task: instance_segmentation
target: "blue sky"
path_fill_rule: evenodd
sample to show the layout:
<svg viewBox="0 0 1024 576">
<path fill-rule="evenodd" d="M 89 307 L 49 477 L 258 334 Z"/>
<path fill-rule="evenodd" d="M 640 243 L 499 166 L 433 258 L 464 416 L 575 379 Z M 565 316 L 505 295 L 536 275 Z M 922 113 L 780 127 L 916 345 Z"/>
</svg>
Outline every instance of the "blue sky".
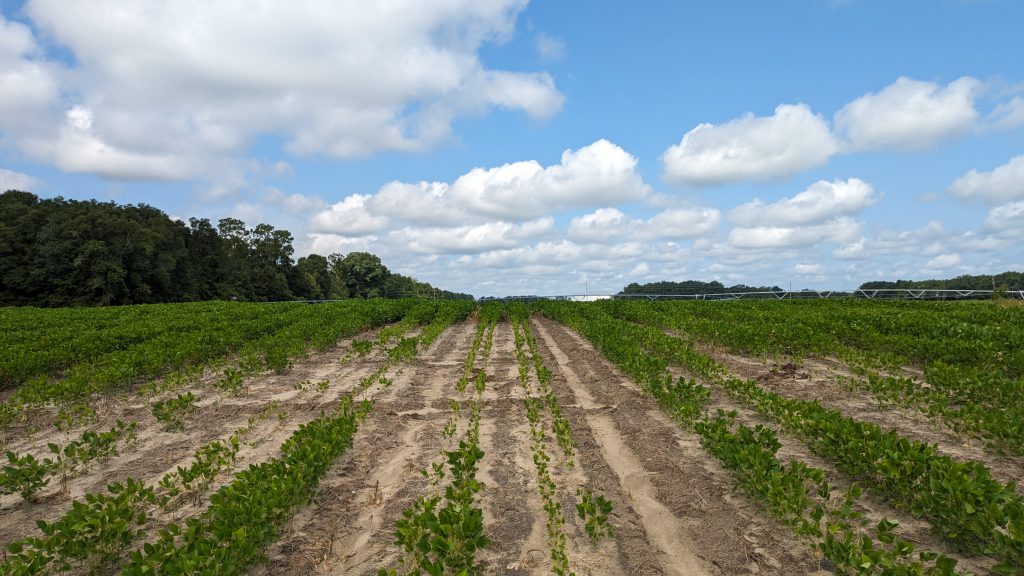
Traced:
<svg viewBox="0 0 1024 576">
<path fill-rule="evenodd" d="M 358 2 L 269 2 L 2 0 L 0 27 L 0 188 L 28 189 L 42 195 L 151 204 L 178 218 L 239 216 L 251 226 L 263 221 L 292 231 L 298 254 L 366 250 L 378 254 L 390 268 L 453 290 L 484 294 L 614 292 L 629 282 L 694 279 L 841 289 L 874 279 L 946 277 L 1024 268 L 1024 33 L 1024 3 L 1007 0 L 816 0 L 602 3 L 444 0 L 395 2 L 384 7 Z"/>
</svg>

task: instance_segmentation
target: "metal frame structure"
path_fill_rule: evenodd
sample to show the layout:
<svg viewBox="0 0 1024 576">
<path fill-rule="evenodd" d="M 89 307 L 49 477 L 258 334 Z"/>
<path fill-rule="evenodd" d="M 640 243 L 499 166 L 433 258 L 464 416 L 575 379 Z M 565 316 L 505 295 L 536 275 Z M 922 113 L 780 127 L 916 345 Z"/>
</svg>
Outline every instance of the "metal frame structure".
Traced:
<svg viewBox="0 0 1024 576">
<path fill-rule="evenodd" d="M 857 289 L 853 290 L 828 290 L 772 291 L 708 294 L 678 295 L 644 294 L 620 294 L 609 296 L 614 299 L 682 300 L 713 300 L 767 299 L 782 300 L 807 299 L 837 299 L 844 298 L 878 300 L 980 300 L 993 298 L 995 291 L 991 290 L 908 289 Z M 1024 290 L 1008 291 L 1001 292 L 1004 298 L 1024 300 Z"/>
<path fill-rule="evenodd" d="M 990 290 L 905 289 L 855 289 L 853 290 L 831 290 L 769 291 L 675 295 L 655 294 L 627 294 L 597 295 L 593 294 L 508 296 L 497 298 L 487 298 L 483 300 L 516 301 L 547 300 L 593 301 L 607 299 L 670 300 L 691 300 L 714 301 L 749 300 L 848 299 L 889 300 L 947 300 L 991 300 L 996 291 Z M 1024 300 L 1024 290 L 1008 290 L 1000 292 L 1003 298 L 1015 300 Z M 339 302 L 345 300 L 295 300 L 282 302 L 321 303 L 330 302 Z"/>
</svg>

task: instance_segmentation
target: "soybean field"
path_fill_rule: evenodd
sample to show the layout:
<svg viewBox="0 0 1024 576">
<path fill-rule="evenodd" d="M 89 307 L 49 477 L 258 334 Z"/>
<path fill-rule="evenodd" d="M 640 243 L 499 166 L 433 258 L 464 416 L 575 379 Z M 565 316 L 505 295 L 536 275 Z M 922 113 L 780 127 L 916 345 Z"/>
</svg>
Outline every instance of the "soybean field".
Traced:
<svg viewBox="0 0 1024 576">
<path fill-rule="evenodd" d="M 355 299 L 323 304 L 218 302 L 66 309 L 0 308 L 0 574 L 81 574 L 650 575 L 803 574 L 928 575 L 1024 573 L 1024 306 L 1006 302 L 750 301 L 493 302 Z"/>
</svg>

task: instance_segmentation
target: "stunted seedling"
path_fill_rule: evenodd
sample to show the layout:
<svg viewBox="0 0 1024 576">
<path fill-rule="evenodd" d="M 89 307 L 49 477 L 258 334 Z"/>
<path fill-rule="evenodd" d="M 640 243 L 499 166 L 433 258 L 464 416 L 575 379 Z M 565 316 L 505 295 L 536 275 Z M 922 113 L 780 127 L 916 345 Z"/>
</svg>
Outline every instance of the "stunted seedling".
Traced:
<svg viewBox="0 0 1024 576">
<path fill-rule="evenodd" d="M 185 429 L 185 419 L 195 411 L 195 396 L 190 392 L 168 399 L 155 402 L 152 406 L 152 412 L 157 421 L 163 425 L 165 430 L 172 431 L 180 431 Z"/>
<path fill-rule="evenodd" d="M 602 495 L 596 495 L 589 489 L 577 488 L 577 495 L 578 501 L 576 505 L 578 517 L 584 521 L 585 530 L 592 541 L 596 542 L 605 536 L 610 538 L 614 536 L 614 530 L 608 520 L 608 516 L 612 511 L 614 505 Z"/>
</svg>

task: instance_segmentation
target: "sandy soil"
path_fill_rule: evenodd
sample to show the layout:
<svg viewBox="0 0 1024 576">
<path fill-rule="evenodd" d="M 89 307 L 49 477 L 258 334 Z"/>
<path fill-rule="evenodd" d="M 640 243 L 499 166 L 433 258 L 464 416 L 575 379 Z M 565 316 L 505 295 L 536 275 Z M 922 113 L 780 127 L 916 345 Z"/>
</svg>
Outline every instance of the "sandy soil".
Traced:
<svg viewBox="0 0 1024 576">
<path fill-rule="evenodd" d="M 118 420 L 138 422 L 137 441 L 106 461 L 93 463 L 87 472 L 69 480 L 66 493 L 61 490 L 60 481 L 54 477 L 37 495 L 35 502 L 27 502 L 17 495 L 0 496 L 0 545 L 37 533 L 36 520 L 56 521 L 69 509 L 73 499 L 82 499 L 86 493 L 105 492 L 107 484 L 132 478 L 154 484 L 166 473 L 191 464 L 195 450 L 209 441 L 226 438 L 246 425 L 251 417 L 258 417 L 257 424 L 244 436 L 234 468 L 224 471 L 204 493 L 183 499 L 169 511 L 158 513 L 150 524 L 150 534 L 171 521 L 179 521 L 202 510 L 207 502 L 206 496 L 231 479 L 233 472 L 276 456 L 282 443 L 302 424 L 318 417 L 322 411 L 329 411 L 341 395 L 355 386 L 361 378 L 374 372 L 382 360 L 378 354 L 352 359 L 348 339 L 324 352 L 313 353 L 282 374 L 268 373 L 248 378 L 246 392 L 235 397 L 225 395 L 211 385 L 216 376 L 208 373 L 198 382 L 183 389 L 152 396 L 132 391 L 117 397 L 110 396 L 92 400 L 99 418 L 87 427 L 74 429 L 66 436 L 49 425 L 34 433 L 13 438 L 8 448 L 19 454 L 30 453 L 42 457 L 48 455 L 47 442 L 65 445 L 69 439 L 78 439 L 85 430 L 106 431 Z M 196 410 L 188 417 L 183 431 L 166 431 L 152 414 L 151 405 L 154 400 L 172 397 L 189 390 L 196 396 Z M 300 392 L 295 385 L 306 380 L 313 382 L 329 381 L 329 388 L 322 393 L 314 386 Z M 37 416 L 39 421 L 52 420 L 52 413 Z"/>
<path fill-rule="evenodd" d="M 328 471 L 310 505 L 296 516 L 287 531 L 268 551 L 268 563 L 255 569 L 256 573 L 285 574 L 335 573 L 340 574 L 375 574 L 379 568 L 397 563 L 398 551 L 393 544 L 394 524 L 406 507 L 427 488 L 427 481 L 420 473 L 436 455 L 441 443 L 441 428 L 446 417 L 447 401 L 442 399 L 444 388 L 453 387 L 474 335 L 467 323 L 449 329 L 407 366 L 391 385 L 375 394 L 373 409 L 356 434 L 353 447 Z"/>
<path fill-rule="evenodd" d="M 700 447 L 695 437 L 684 433 L 626 378 L 576 335 L 549 320 L 531 322 L 546 365 L 553 371 L 552 384 L 576 441 L 575 467 L 566 467 L 560 448 L 551 439 L 546 446 L 566 521 L 567 550 L 572 571 L 580 575 L 629 574 L 657 575 L 748 574 L 825 574 L 807 547 L 733 491 L 732 479 Z M 374 410 L 357 434 L 354 448 L 330 470 L 311 506 L 301 512 L 268 554 L 269 562 L 254 571 L 261 574 L 375 574 L 379 568 L 397 566 L 401 554 L 394 542 L 394 523 L 416 497 L 431 490 L 419 471 L 435 460 L 443 442 L 441 430 L 448 417 L 448 398 L 463 398 L 454 389 L 476 328 L 471 321 L 448 329 L 429 350 L 423 351 L 389 389 L 376 396 Z M 478 554 L 483 574 L 538 575 L 551 573 L 546 521 L 530 451 L 529 434 L 511 326 L 501 322 L 495 331 L 493 349 L 485 369 L 488 377 L 481 419 L 481 448 L 486 452 L 477 477 L 486 484 L 481 498 L 486 534 L 494 543 Z M 592 543 L 575 513 L 576 487 L 587 487 L 613 501 L 614 538 Z"/>
<path fill-rule="evenodd" d="M 630 526 L 639 534 L 631 542 L 620 542 L 627 560 L 625 573 L 670 574 L 825 574 L 805 544 L 792 537 L 789 529 L 770 520 L 751 503 L 734 493 L 732 478 L 700 447 L 697 435 L 684 432 L 662 412 L 653 399 L 643 393 L 577 334 L 550 320 L 539 318 L 532 321 L 550 366 L 557 368 L 553 384 L 572 415 L 574 429 L 586 430 L 593 436 L 592 448 L 580 452 L 597 452 L 617 487 L 615 514 L 635 514 L 635 524 L 623 517 L 618 520 L 620 531 Z"/>
<path fill-rule="evenodd" d="M 475 324 L 470 322 L 448 329 L 429 350 L 422 353 L 386 393 L 377 396 L 373 412 L 357 434 L 355 446 L 330 472 L 312 506 L 297 517 L 290 532 L 270 549 L 270 562 L 255 572 L 275 574 L 317 573 L 374 575 L 380 569 L 399 565 L 401 553 L 394 544 L 395 522 L 417 497 L 432 491 L 420 471 L 436 460 L 444 444 L 441 431 L 449 415 L 449 398 L 468 398 L 454 389 L 475 332 Z M 551 574 L 544 512 L 536 486 L 522 388 L 519 383 L 511 325 L 502 322 L 495 330 L 493 348 L 487 365 L 476 365 L 488 375 L 480 426 L 480 445 L 485 454 L 477 475 L 485 486 L 481 499 L 487 537 L 494 543 L 478 555 L 484 574 Z M 579 574 L 623 574 L 613 544 L 594 547 L 582 531 L 569 524 L 569 550 L 574 570 Z M 557 475 L 555 480 L 566 497 L 562 507 L 575 513 L 575 486 L 586 482 L 579 470 Z M 547 452 L 554 456 L 557 446 L 550 444 Z"/>
</svg>

